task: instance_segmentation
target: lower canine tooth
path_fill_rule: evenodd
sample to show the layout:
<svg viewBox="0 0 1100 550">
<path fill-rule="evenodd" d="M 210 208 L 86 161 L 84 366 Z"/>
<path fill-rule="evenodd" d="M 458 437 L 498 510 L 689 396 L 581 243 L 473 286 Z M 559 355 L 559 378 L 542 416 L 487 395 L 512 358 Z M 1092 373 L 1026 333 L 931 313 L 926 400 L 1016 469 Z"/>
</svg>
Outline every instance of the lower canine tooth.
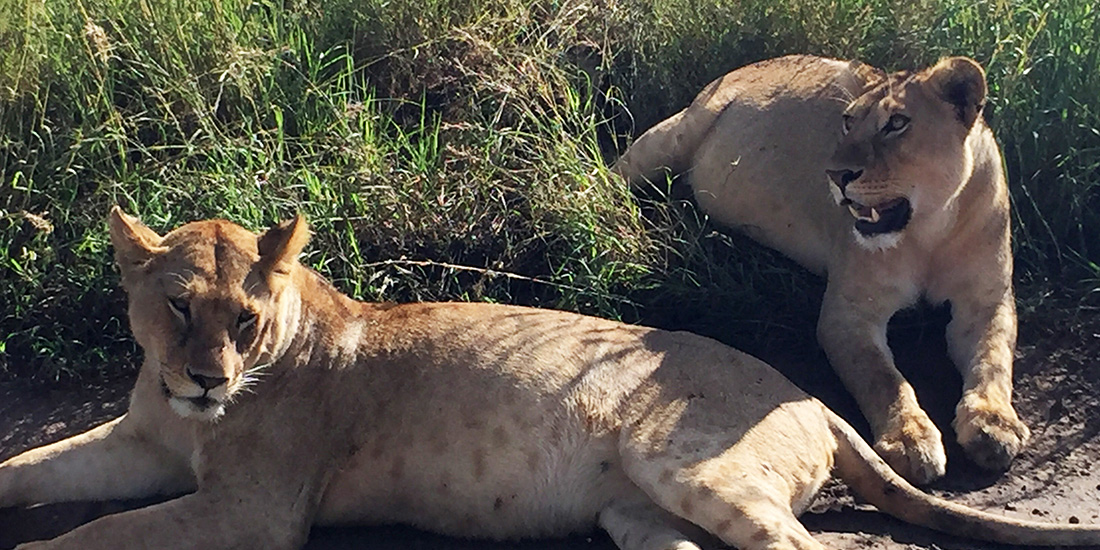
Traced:
<svg viewBox="0 0 1100 550">
<path fill-rule="evenodd" d="M 877 209 L 873 208 L 870 208 L 870 219 L 871 223 L 877 223 L 880 219 L 880 215 Z"/>
</svg>

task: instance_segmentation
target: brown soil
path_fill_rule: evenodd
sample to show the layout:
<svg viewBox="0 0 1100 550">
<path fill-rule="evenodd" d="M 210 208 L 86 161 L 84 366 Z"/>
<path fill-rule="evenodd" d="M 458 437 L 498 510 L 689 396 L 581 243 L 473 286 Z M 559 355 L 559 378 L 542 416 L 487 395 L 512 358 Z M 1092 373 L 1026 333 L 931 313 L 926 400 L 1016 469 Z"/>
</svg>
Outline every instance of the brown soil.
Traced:
<svg viewBox="0 0 1100 550">
<path fill-rule="evenodd" d="M 1095 363 L 1100 354 L 1100 314 L 1082 311 L 1059 314 L 1060 319 L 1023 320 L 1016 370 L 1016 406 L 1033 431 L 1030 445 L 1005 474 L 983 472 L 968 462 L 957 445 L 949 445 L 949 474 L 929 490 L 955 501 L 1006 516 L 1053 522 L 1075 522 L 1100 525 L 1100 469 L 1094 466 L 1100 458 L 1100 370 Z M 72 387 L 43 388 L 18 382 L 0 384 L 0 458 L 79 432 L 124 412 L 130 380 L 121 378 Z M 982 550 L 999 546 L 954 538 L 903 524 L 854 501 L 842 484 L 829 485 L 803 520 L 826 547 L 855 549 L 915 547 Z M 945 312 L 897 321 L 891 329 L 891 341 L 900 368 L 915 386 L 923 404 L 949 440 L 954 440 L 949 421 L 962 383 L 946 358 L 942 335 Z M 393 549 L 482 550 L 512 548 L 529 550 L 574 549 L 613 550 L 615 545 L 601 532 L 559 540 L 497 543 L 451 539 L 402 527 L 316 528 L 312 533 L 306 549 Z M 770 362 L 802 386 L 824 400 L 866 433 L 865 423 L 812 342 L 812 331 L 797 345 L 754 349 L 753 343 L 716 333 Z M 0 509 L 0 549 L 25 541 L 54 536 L 102 515 L 146 504 L 142 502 L 53 504 L 29 509 Z"/>
</svg>

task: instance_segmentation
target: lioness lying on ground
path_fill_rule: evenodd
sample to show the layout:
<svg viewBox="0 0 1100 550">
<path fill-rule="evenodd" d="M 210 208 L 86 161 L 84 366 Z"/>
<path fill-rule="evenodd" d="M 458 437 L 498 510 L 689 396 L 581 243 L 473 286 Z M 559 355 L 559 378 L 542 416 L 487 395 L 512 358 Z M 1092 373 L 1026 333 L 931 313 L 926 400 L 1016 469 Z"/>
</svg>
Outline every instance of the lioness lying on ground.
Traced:
<svg viewBox="0 0 1100 550">
<path fill-rule="evenodd" d="M 939 430 L 920 407 L 911 386 L 895 368 L 886 337 L 887 322 L 896 312 L 923 297 L 934 303 L 950 302 L 952 319 L 946 330 L 949 350 L 965 381 L 954 424 L 959 442 L 974 462 L 989 469 L 1004 469 L 1027 442 L 1029 431 L 1012 408 L 1012 366 L 1017 328 L 1012 282 L 1009 199 L 999 149 L 981 114 L 987 93 L 982 67 L 968 58 L 948 58 L 923 71 L 888 74 L 860 63 L 793 55 L 740 68 L 706 86 L 690 106 L 649 130 L 634 142 L 613 168 L 634 185 L 672 173 L 687 173 L 697 202 L 715 221 L 738 228 L 828 279 L 818 325 L 818 338 L 832 365 L 860 405 L 874 432 L 876 450 L 907 479 L 923 484 L 945 474 L 946 458 Z"/>
<path fill-rule="evenodd" d="M 18 455 L 0 465 L 0 507 L 55 501 L 132 498 L 160 493 L 191 493 L 154 506 L 102 517 L 52 541 L 28 544 L 27 548 L 111 549 L 294 548 L 303 544 L 311 524 L 401 522 L 452 535 L 506 538 L 562 534 L 602 526 L 624 550 L 697 550 L 688 537 L 695 525 L 742 549 L 821 548 L 796 519 L 833 470 L 869 501 L 904 520 L 959 534 L 1019 544 L 1100 544 L 1100 528 L 1024 523 L 971 510 L 921 493 L 895 474 L 845 422 L 760 361 L 712 340 L 560 312 L 485 304 L 380 305 L 353 301 L 296 260 L 309 235 L 302 217 L 257 235 L 224 220 L 189 223 L 162 237 L 116 208 L 110 216 L 110 233 L 129 299 L 129 323 L 146 356 L 126 415 L 80 435 Z"/>
</svg>

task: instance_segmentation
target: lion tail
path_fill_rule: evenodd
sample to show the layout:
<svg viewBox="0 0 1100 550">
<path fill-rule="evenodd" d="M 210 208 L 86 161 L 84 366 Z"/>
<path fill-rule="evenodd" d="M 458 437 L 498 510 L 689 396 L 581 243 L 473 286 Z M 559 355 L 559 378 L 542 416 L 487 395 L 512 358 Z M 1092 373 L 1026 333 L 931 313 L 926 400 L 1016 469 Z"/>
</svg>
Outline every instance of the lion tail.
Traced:
<svg viewBox="0 0 1100 550">
<path fill-rule="evenodd" d="M 904 521 L 954 535 L 1004 544 L 1041 546 L 1090 546 L 1100 544 L 1100 526 L 1051 524 L 1015 519 L 976 510 L 925 493 L 910 484 L 888 466 L 849 424 L 830 411 L 832 428 L 839 445 L 836 457 L 836 471 L 839 477 L 858 494 L 881 510 Z"/>
</svg>

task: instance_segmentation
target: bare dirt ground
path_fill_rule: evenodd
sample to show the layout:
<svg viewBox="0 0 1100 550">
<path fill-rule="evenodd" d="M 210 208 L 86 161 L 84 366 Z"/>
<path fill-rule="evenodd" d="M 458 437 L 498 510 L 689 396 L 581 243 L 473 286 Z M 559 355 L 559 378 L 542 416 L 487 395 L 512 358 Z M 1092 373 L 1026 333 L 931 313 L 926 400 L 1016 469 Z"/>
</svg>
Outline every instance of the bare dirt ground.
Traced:
<svg viewBox="0 0 1100 550">
<path fill-rule="evenodd" d="M 949 444 L 949 475 L 928 490 L 958 502 L 1009 517 L 1100 525 L 1100 393 L 1100 314 L 1084 310 L 1056 319 L 1023 316 L 1016 368 L 1016 406 L 1032 430 L 1032 442 L 1007 473 L 999 474 L 980 471 L 966 460 L 958 446 Z M 18 382 L 0 383 L 0 459 L 81 431 L 124 412 L 130 380 L 126 378 L 49 388 Z M 829 485 L 803 520 L 825 546 L 846 549 L 917 548 L 961 550 L 1002 548 L 996 545 L 964 540 L 905 525 L 853 500 L 842 484 Z M 946 357 L 942 334 L 946 312 L 911 315 L 891 327 L 891 342 L 900 368 L 913 383 L 922 402 L 949 441 L 955 439 L 949 423 L 962 383 Z M 513 548 L 523 550 L 614 549 L 612 541 L 599 531 L 566 539 L 500 543 L 452 539 L 397 526 L 362 528 L 314 528 L 306 549 L 395 549 L 483 550 Z M 866 425 L 814 344 L 811 330 L 799 345 L 760 347 L 733 337 L 725 338 L 770 362 L 801 386 L 819 397 L 866 433 Z M 145 504 L 140 502 L 58 504 L 25 509 L 0 509 L 0 549 L 9 548 L 20 542 L 54 536 L 102 515 Z"/>
</svg>

